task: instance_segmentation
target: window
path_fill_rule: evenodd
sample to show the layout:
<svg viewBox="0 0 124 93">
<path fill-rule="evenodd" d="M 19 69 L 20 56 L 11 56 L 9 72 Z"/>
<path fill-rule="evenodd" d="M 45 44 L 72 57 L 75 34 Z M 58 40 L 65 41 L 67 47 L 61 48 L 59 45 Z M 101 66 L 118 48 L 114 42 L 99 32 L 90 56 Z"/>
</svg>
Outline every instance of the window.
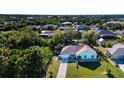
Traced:
<svg viewBox="0 0 124 93">
<path fill-rule="evenodd" d="M 84 55 L 84 59 L 85 58 L 88 56 Z"/>
<path fill-rule="evenodd" d="M 81 59 L 81 56 L 77 56 L 77 59 Z"/>
<path fill-rule="evenodd" d="M 92 55 L 91 58 L 94 58 L 94 55 Z"/>
</svg>

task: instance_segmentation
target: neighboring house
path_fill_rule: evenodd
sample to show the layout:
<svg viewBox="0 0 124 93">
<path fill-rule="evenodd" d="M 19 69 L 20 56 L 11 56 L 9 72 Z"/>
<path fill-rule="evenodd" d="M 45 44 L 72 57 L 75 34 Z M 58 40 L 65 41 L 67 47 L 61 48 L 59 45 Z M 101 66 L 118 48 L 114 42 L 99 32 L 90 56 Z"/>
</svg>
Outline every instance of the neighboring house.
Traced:
<svg viewBox="0 0 124 93">
<path fill-rule="evenodd" d="M 122 21 L 124 21 L 124 18 L 117 18 L 117 20 Z"/>
<path fill-rule="evenodd" d="M 42 31 L 42 34 L 41 32 L 40 36 L 45 37 L 52 37 L 53 33 L 53 31 Z"/>
<path fill-rule="evenodd" d="M 71 22 L 64 22 L 60 24 L 59 29 L 60 30 L 70 30 L 70 31 L 74 29 Z"/>
<path fill-rule="evenodd" d="M 87 45 L 68 45 L 70 46 L 65 46 L 62 50 L 59 56 L 58 55 L 58 59 L 62 62 L 98 62 L 99 60 L 98 54 L 97 54 L 95 50 L 94 50 L 90 47 Z"/>
<path fill-rule="evenodd" d="M 89 30 L 90 29 L 88 25 L 84 24 L 80 25 L 76 25 L 76 26 L 75 30 L 81 32 L 86 31 L 84 30 Z"/>
<path fill-rule="evenodd" d="M 0 33 L 5 34 L 11 33 L 13 31 L 0 31 Z"/>
<path fill-rule="evenodd" d="M 69 30 L 69 31 L 73 30 L 73 27 L 68 26 L 64 27 L 63 26 L 59 27 L 59 30 L 63 30 L 61 31 L 65 30 Z"/>
<path fill-rule="evenodd" d="M 100 30 L 98 31 L 102 38 L 112 38 L 116 36 L 117 35 L 113 32 L 108 30 L 101 29 L 103 30 Z"/>
<path fill-rule="evenodd" d="M 115 34 L 120 35 L 124 35 L 124 30 L 117 30 L 116 29 Z"/>
<path fill-rule="evenodd" d="M 113 41 L 112 43 L 112 47 L 113 46 L 117 44 L 119 44 L 119 42 L 115 41 Z"/>
<path fill-rule="evenodd" d="M 108 48 L 107 51 L 107 53 L 108 57 L 113 58 L 114 58 L 115 62 L 117 62 L 118 63 L 124 61 L 124 45 L 119 43 L 120 44 L 113 45 L 112 48 Z M 119 62 L 118 61 L 119 59 Z"/>
<path fill-rule="evenodd" d="M 17 24 L 17 22 L 15 21 L 7 21 L 3 22 L 5 24 L 3 25 L 13 24 Z"/>
<path fill-rule="evenodd" d="M 74 22 L 74 25 L 81 25 L 83 23 L 81 22 Z"/>
<path fill-rule="evenodd" d="M 65 26 L 71 26 L 72 24 L 72 22 L 63 22 L 62 25 Z"/>
<path fill-rule="evenodd" d="M 120 22 L 114 21 L 110 21 L 105 23 L 109 24 L 118 24 Z"/>
<path fill-rule="evenodd" d="M 26 28 L 33 29 L 35 29 L 40 30 L 41 26 L 40 25 L 36 26 L 38 25 L 30 25 L 26 26 Z"/>
<path fill-rule="evenodd" d="M 105 44 L 105 40 L 102 38 L 101 37 L 98 41 L 98 42 L 100 46 L 104 46 Z"/>
<path fill-rule="evenodd" d="M 27 19 L 35 19 L 33 17 L 29 16 L 28 15 Z"/>
<path fill-rule="evenodd" d="M 97 32 L 101 29 L 101 25 L 97 25 L 99 24 L 95 25 L 90 26 L 90 27 L 93 31 Z"/>
<path fill-rule="evenodd" d="M 49 24 L 42 26 L 42 28 L 40 29 L 45 30 L 56 30 L 58 26 L 56 25 L 50 24 Z"/>
</svg>

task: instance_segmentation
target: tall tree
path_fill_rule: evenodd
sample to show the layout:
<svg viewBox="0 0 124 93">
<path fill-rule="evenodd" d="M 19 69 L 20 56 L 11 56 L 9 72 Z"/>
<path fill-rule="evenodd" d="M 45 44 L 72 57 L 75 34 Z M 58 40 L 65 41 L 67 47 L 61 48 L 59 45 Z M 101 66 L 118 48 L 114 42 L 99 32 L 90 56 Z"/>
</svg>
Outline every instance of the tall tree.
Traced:
<svg viewBox="0 0 124 93">
<path fill-rule="evenodd" d="M 82 42 L 91 46 L 96 45 L 97 45 L 97 40 L 99 36 L 99 34 L 91 30 L 87 30 L 89 31 L 85 31 L 82 36 Z"/>
</svg>

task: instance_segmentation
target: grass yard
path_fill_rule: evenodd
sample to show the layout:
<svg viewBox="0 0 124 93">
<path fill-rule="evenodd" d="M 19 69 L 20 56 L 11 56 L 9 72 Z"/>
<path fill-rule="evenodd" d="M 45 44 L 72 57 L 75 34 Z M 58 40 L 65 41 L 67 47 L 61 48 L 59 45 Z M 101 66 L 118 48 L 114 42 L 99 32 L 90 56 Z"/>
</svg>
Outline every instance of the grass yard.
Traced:
<svg viewBox="0 0 124 93">
<path fill-rule="evenodd" d="M 52 64 L 49 65 L 51 66 L 49 66 L 46 74 L 46 78 L 49 78 L 50 76 L 51 71 L 53 75 L 53 78 L 56 78 L 58 71 L 60 63 L 60 62 L 57 61 L 55 56 L 54 58 L 53 56 Z"/>
<path fill-rule="evenodd" d="M 102 57 L 99 63 L 94 63 L 80 64 L 79 62 L 79 69 L 76 68 L 76 64 L 74 63 L 69 63 L 68 65 L 66 77 L 69 78 L 107 78 L 111 76 L 109 76 L 105 74 L 104 74 L 108 68 L 109 69 L 110 69 L 112 73 L 112 76 L 110 77 L 117 78 L 122 78 L 124 77 L 124 73 L 120 70 L 120 68 L 113 66 L 107 59 L 107 58 L 103 55 L 106 51 L 106 49 L 102 47 L 99 47 L 99 49 L 103 54 L 100 56 L 102 56 Z"/>
<path fill-rule="evenodd" d="M 104 54 L 106 53 L 106 48 L 105 48 L 101 46 L 97 48 Z"/>
<path fill-rule="evenodd" d="M 79 69 L 77 69 L 75 65 L 77 64 L 73 63 L 69 63 L 68 66 L 66 77 L 69 78 L 106 78 L 110 77 L 105 74 L 103 74 L 106 70 L 107 69 L 109 68 L 109 70 L 110 68 L 113 76 L 111 77 L 119 78 L 123 78 L 124 77 L 124 73 L 117 67 L 112 66 L 111 63 L 107 62 L 105 62 L 102 58 L 100 64 L 95 63 L 91 63 L 80 65 L 79 64 Z"/>
</svg>

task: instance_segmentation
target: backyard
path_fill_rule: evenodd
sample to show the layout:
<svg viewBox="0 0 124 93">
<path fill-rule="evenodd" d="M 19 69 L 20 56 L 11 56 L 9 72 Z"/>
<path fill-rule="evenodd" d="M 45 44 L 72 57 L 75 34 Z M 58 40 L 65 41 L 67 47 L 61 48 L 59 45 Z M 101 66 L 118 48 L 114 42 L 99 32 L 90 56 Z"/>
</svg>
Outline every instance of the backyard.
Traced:
<svg viewBox="0 0 124 93">
<path fill-rule="evenodd" d="M 79 63 L 79 67 L 77 70 L 76 63 L 69 63 L 68 66 L 66 77 L 69 78 L 122 78 L 124 77 L 124 73 L 117 67 L 113 66 L 112 64 L 105 60 L 103 59 L 105 58 L 101 58 L 100 62 L 98 63 L 88 63 L 86 64 L 82 63 L 84 64 Z M 105 74 L 107 69 L 110 69 L 112 73 L 112 76 L 109 76 Z"/>
</svg>

